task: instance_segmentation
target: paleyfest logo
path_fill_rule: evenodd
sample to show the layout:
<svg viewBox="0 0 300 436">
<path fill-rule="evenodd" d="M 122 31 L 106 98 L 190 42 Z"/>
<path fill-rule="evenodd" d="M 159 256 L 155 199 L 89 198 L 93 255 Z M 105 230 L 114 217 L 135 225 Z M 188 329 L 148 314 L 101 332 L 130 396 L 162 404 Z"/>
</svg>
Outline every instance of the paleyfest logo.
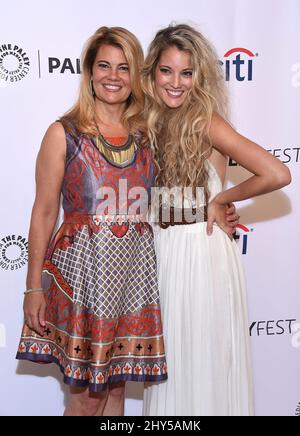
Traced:
<svg viewBox="0 0 300 436">
<path fill-rule="evenodd" d="M 30 61 L 28 56 L 24 50 L 19 45 L 9 44 L 2 44 L 0 47 L 0 80 L 8 83 L 12 83 L 17 82 L 21 80 L 26 77 L 30 70 Z"/>
<path fill-rule="evenodd" d="M 233 48 L 227 51 L 224 56 L 225 61 L 221 61 L 221 65 L 225 65 L 225 78 L 227 82 L 234 78 L 240 82 L 253 80 L 253 58 L 258 55 L 245 48 L 237 47 L 238 48 Z"/>
<path fill-rule="evenodd" d="M 267 336 L 282 335 L 292 335 L 292 345 L 296 348 L 298 347 L 296 345 L 299 338 L 299 323 L 295 322 L 298 320 L 295 318 L 283 318 L 278 320 L 272 319 L 274 320 L 267 320 L 253 321 L 250 326 L 249 330 L 250 336 L 258 336 L 258 337 L 263 335 Z"/>
<path fill-rule="evenodd" d="M 300 161 L 300 146 L 296 146 L 286 147 L 287 146 L 280 148 L 278 147 L 270 149 L 265 149 L 275 157 L 279 159 L 284 163 L 286 164 L 293 163 L 299 163 Z M 239 164 L 231 158 L 229 158 L 228 165 L 232 167 L 236 167 L 240 165 Z"/>
<path fill-rule="evenodd" d="M 248 238 L 249 234 L 254 230 L 252 228 L 250 229 L 244 225 L 242 224 L 237 224 L 236 229 L 236 234 L 234 235 L 234 239 L 237 240 L 241 241 L 242 249 L 242 253 L 243 255 L 247 254 L 248 244 Z"/>
</svg>

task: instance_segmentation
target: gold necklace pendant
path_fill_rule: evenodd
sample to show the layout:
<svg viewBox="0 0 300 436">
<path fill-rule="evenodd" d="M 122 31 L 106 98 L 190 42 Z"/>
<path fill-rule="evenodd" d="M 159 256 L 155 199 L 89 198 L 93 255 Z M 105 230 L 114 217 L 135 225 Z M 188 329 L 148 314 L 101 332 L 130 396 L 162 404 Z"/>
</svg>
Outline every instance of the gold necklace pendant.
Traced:
<svg viewBox="0 0 300 436">
<path fill-rule="evenodd" d="M 114 165 L 120 166 L 124 166 L 130 164 L 134 160 L 136 148 L 137 148 L 136 144 L 132 135 L 131 134 L 125 144 L 120 146 L 111 144 L 101 135 L 96 137 L 96 145 L 99 150 L 105 157 L 108 161 Z"/>
<path fill-rule="evenodd" d="M 107 148 L 114 151 L 123 151 L 129 149 L 134 141 L 134 139 L 132 135 L 128 135 L 128 138 L 124 145 L 115 145 L 106 140 L 100 132 L 99 134 L 99 138 L 102 144 Z"/>
</svg>

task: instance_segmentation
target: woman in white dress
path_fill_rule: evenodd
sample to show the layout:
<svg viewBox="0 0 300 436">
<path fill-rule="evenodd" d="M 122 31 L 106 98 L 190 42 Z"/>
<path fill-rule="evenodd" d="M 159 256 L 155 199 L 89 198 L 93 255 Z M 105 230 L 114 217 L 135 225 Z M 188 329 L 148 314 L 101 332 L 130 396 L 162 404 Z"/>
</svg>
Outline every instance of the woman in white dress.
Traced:
<svg viewBox="0 0 300 436">
<path fill-rule="evenodd" d="M 163 195 L 163 206 L 171 206 L 170 220 L 164 220 L 160 208 L 160 227 L 156 234 L 159 282 L 168 369 L 168 381 L 146 387 L 144 398 L 144 414 L 164 416 L 227 415 L 254 415 L 252 377 L 248 327 L 245 279 L 238 248 L 232 237 L 232 229 L 226 221 L 227 203 L 243 200 L 278 189 L 290 183 L 290 174 L 288 168 L 261 147 L 236 132 L 224 118 L 223 80 L 218 61 L 213 49 L 206 39 L 196 30 L 186 25 L 177 25 L 159 31 L 150 46 L 143 73 L 144 89 L 146 93 L 149 119 L 149 134 L 152 140 L 157 168 L 157 186 L 170 188 L 177 186 L 194 188 L 194 196 L 185 196 L 183 200 L 178 193 L 170 204 Z M 229 156 L 253 174 L 249 179 L 230 189 L 223 191 L 222 187 L 225 165 L 222 156 Z M 196 187 L 203 187 L 207 200 L 207 210 L 202 206 L 202 218 L 190 225 L 181 214 L 182 220 L 174 219 L 176 210 L 181 207 L 186 212 L 196 208 Z"/>
</svg>

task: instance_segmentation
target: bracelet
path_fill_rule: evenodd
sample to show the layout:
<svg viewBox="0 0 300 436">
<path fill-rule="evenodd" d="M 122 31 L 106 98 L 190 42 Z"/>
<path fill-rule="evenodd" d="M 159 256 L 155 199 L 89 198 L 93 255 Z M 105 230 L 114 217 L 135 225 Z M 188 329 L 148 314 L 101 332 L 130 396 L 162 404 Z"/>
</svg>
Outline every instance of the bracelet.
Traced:
<svg viewBox="0 0 300 436">
<path fill-rule="evenodd" d="M 39 292 L 44 291 L 43 288 L 29 288 L 31 289 L 28 289 L 23 293 L 26 294 L 33 292 Z"/>
</svg>

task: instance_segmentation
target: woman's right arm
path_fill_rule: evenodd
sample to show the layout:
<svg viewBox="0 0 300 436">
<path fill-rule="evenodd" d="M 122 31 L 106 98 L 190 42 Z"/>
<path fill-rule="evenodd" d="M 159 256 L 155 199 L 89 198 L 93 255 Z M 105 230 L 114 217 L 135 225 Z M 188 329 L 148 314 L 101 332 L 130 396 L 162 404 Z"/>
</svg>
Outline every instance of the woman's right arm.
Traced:
<svg viewBox="0 0 300 436">
<path fill-rule="evenodd" d="M 41 287 L 42 268 L 45 254 L 57 219 L 59 209 L 61 188 L 65 170 L 66 140 L 64 129 L 60 122 L 54 122 L 48 129 L 43 139 L 36 163 L 36 195 L 32 211 L 29 234 L 28 255 L 28 270 L 26 284 L 27 289 Z M 27 325 L 41 335 L 43 334 L 45 324 L 44 320 L 45 304 L 45 300 L 43 292 L 33 292 L 25 295 L 24 302 L 24 314 Z"/>
</svg>

